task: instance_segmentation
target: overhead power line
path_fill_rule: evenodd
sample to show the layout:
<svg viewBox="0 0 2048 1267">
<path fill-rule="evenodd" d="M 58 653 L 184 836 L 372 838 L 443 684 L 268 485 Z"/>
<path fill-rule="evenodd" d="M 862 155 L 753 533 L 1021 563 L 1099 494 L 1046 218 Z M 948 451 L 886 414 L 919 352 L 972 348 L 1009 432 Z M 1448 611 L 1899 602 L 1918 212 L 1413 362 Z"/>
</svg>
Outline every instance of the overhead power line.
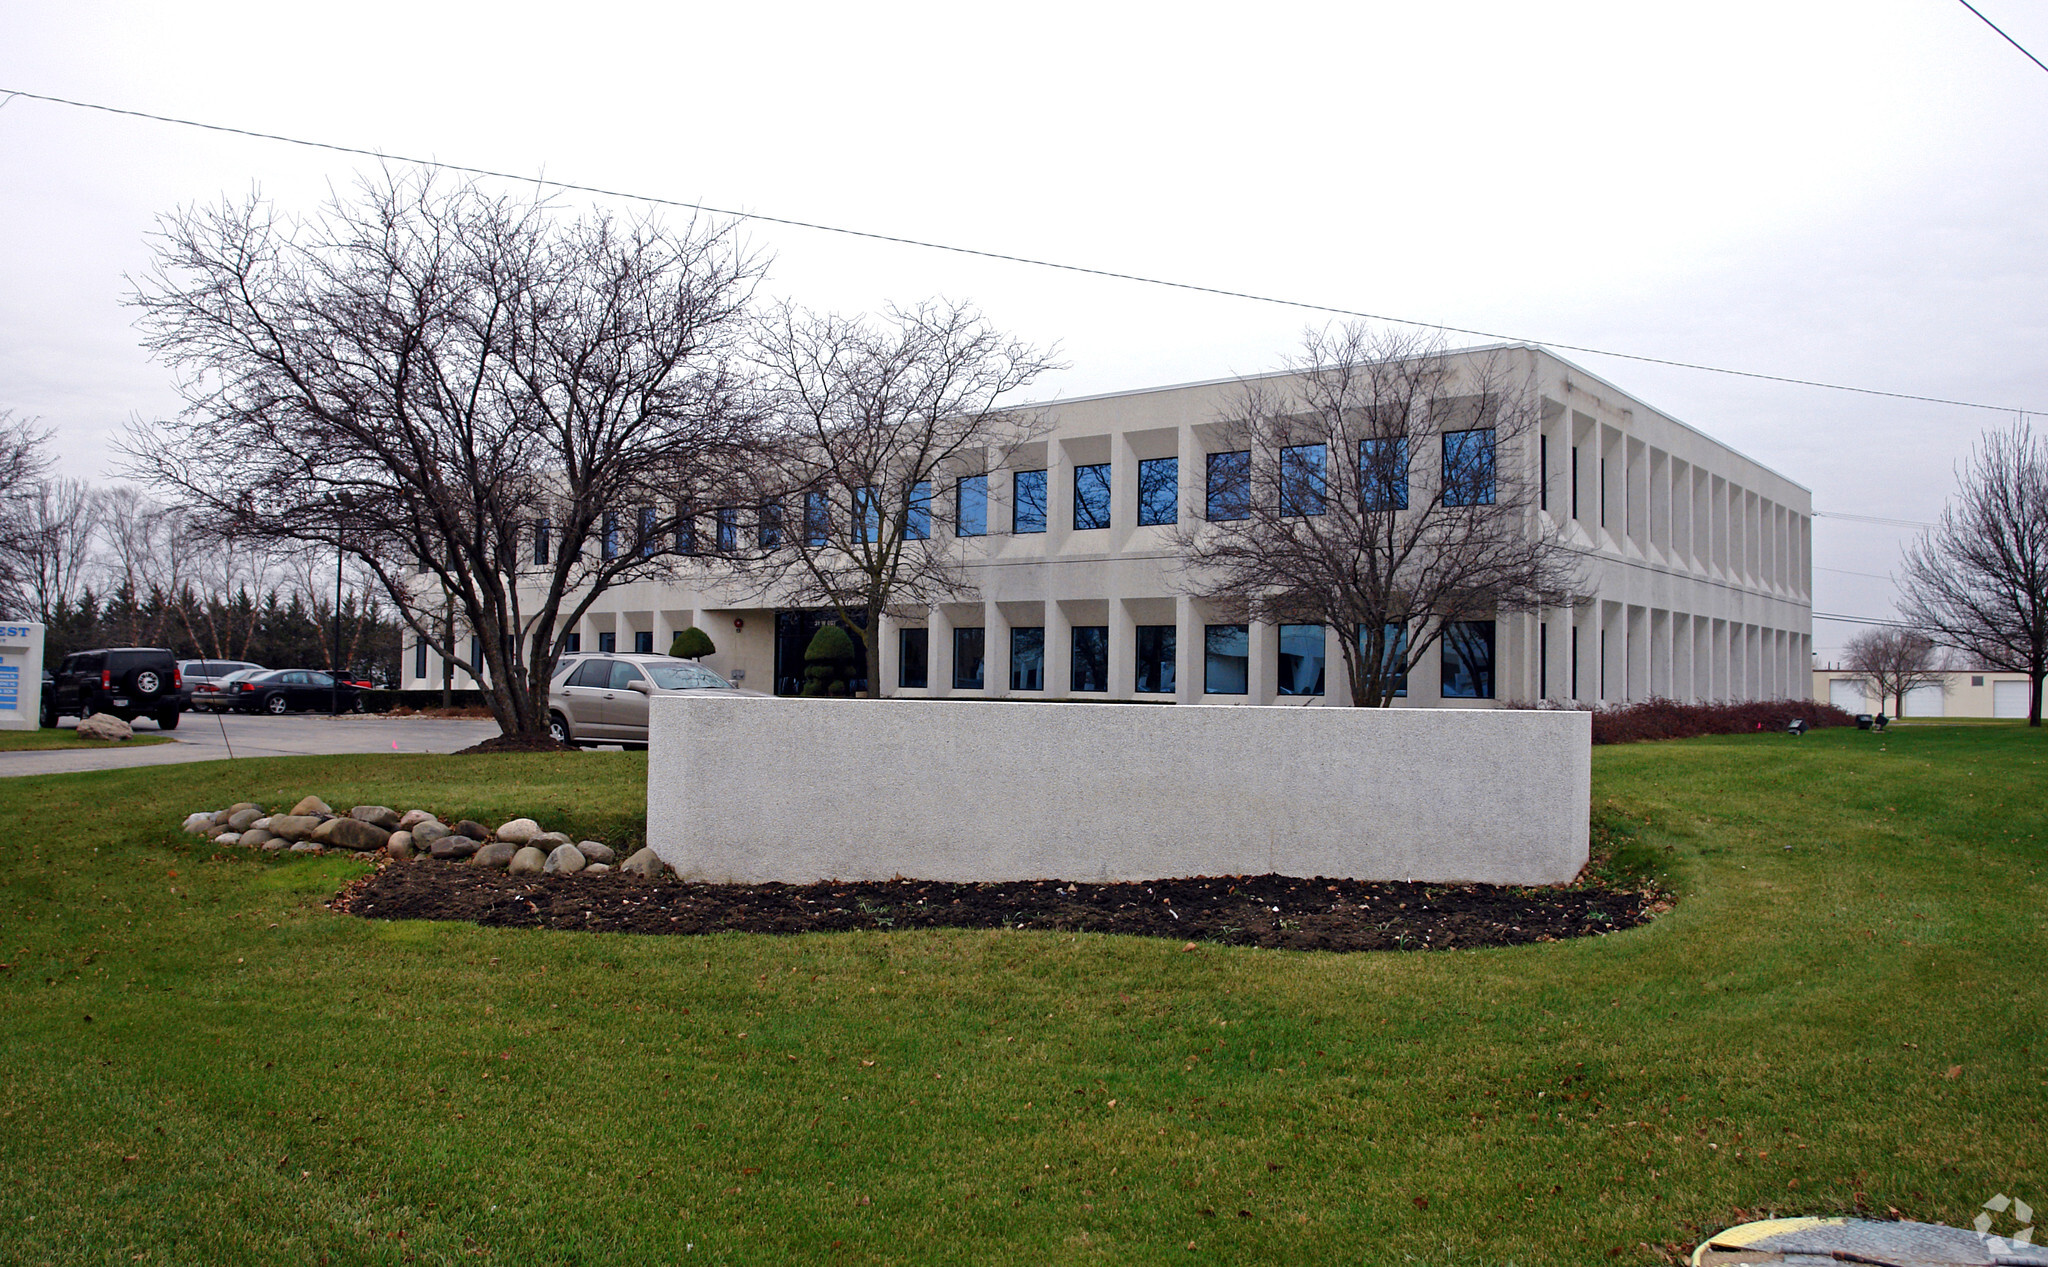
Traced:
<svg viewBox="0 0 2048 1267">
<path fill-rule="evenodd" d="M 1711 365 L 1444 324 L 1318 303 L 835 225 L 713 206 L 708 204 L 410 156 L 0 87 L 0 94 L 69 107 L 322 150 L 523 183 L 861 239 L 1176 290 L 1287 307 L 1304 311 L 1390 323 L 1503 342 L 1535 344 L 1555 349 L 1714 374 L 1886 398 L 2006 413 L 2048 412 Z"/>
<path fill-rule="evenodd" d="M 2045 64 L 2038 58 L 1967 0 L 1959 0 L 1960 3 L 2043 71 L 2048 73 L 2048 64 Z"/>
<path fill-rule="evenodd" d="M 1816 518 L 1825 518 L 1888 526 L 1916 528 L 1934 528 L 1940 525 L 1931 522 L 1848 513 L 1815 510 L 1812 514 Z"/>
<path fill-rule="evenodd" d="M 1810 614 L 1814 620 L 1883 626 L 1897 628 L 1916 628 L 1907 622 L 1892 618 L 1876 618 L 1814 612 Z"/>
</svg>

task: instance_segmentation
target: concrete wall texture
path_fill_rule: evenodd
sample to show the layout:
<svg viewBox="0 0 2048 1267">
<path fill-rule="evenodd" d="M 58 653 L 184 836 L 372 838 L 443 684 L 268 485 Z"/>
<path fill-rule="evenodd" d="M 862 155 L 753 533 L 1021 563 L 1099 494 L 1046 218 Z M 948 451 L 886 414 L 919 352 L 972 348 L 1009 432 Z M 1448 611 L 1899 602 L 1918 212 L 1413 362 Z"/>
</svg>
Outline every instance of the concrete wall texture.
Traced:
<svg viewBox="0 0 2048 1267">
<path fill-rule="evenodd" d="M 909 878 L 958 882 L 1058 879 L 1098 882 L 1201 875 L 1273 873 L 1368 880 L 1549 884 L 1572 879 L 1587 860 L 1591 722 L 1589 713 L 1455 709 L 1395 710 L 994 702 L 780 700 L 658 696 L 651 702 L 648 844 L 685 879 L 732 883 Z"/>
</svg>

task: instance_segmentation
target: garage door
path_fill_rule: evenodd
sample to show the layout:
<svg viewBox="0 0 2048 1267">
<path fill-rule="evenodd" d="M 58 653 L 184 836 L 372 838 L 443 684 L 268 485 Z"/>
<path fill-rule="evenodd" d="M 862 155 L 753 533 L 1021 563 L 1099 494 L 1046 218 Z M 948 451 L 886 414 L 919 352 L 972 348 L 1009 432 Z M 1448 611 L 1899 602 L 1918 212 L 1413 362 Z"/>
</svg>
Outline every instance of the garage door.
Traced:
<svg viewBox="0 0 2048 1267">
<path fill-rule="evenodd" d="M 1996 681 L 1993 685 L 1994 694 L 1993 705 L 1993 717 L 2023 719 L 2028 717 L 2031 700 L 2031 684 L 2026 681 Z"/>
<path fill-rule="evenodd" d="M 1926 717 L 1940 717 L 1944 715 L 1945 695 L 1943 686 L 1939 684 L 1928 684 L 1914 687 L 1905 692 L 1900 716 L 1909 718 Z"/>
<path fill-rule="evenodd" d="M 1853 715 L 1872 711 L 1864 682 L 1854 679 L 1832 679 L 1829 684 L 1829 704 Z"/>
</svg>

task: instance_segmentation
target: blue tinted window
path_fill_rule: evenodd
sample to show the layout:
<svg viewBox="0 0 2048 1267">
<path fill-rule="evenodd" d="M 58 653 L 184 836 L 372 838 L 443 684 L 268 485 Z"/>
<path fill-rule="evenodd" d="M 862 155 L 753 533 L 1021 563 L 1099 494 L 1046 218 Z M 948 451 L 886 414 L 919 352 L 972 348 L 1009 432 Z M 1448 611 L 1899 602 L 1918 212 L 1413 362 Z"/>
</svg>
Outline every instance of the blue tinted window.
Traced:
<svg viewBox="0 0 2048 1267">
<path fill-rule="evenodd" d="M 1012 627 L 1011 632 L 1010 661 L 1010 686 L 1013 691 L 1042 691 L 1044 687 L 1044 627 Z"/>
<path fill-rule="evenodd" d="M 805 517 L 804 528 L 806 545 L 812 548 L 821 548 L 827 545 L 831 519 L 831 508 L 828 494 L 821 492 L 810 492 L 805 496 Z"/>
<path fill-rule="evenodd" d="M 424 641 L 416 643 L 415 649 L 415 678 L 423 680 L 428 677 L 428 646 Z"/>
<path fill-rule="evenodd" d="M 1047 525 L 1046 500 L 1046 472 L 1042 470 L 1015 472 L 1013 482 L 1013 534 L 1045 533 Z"/>
<path fill-rule="evenodd" d="M 1319 515 L 1324 513 L 1326 496 L 1326 446 L 1321 444 L 1282 447 L 1280 455 L 1280 512 L 1285 515 Z"/>
<path fill-rule="evenodd" d="M 653 633 L 649 631 L 634 631 L 634 650 L 636 654 L 651 654 L 653 650 Z"/>
<path fill-rule="evenodd" d="M 954 657 L 953 666 L 953 686 L 957 689 L 982 689 L 984 682 L 984 629 L 980 627 L 958 627 L 953 630 Z"/>
<path fill-rule="evenodd" d="M 603 653 L 616 653 L 616 633 L 607 631 L 598 633 L 598 652 Z"/>
<path fill-rule="evenodd" d="M 1073 526 L 1075 530 L 1107 529 L 1111 522 L 1111 465 L 1105 463 L 1079 466 L 1074 469 L 1074 503 Z"/>
<path fill-rule="evenodd" d="M 1249 450 L 1207 454 L 1206 517 L 1212 521 L 1240 520 L 1248 517 L 1250 510 L 1251 478 L 1251 455 Z"/>
<path fill-rule="evenodd" d="M 616 557 L 618 549 L 618 539 L 619 529 L 617 512 L 606 511 L 602 517 L 601 551 L 603 559 L 611 559 Z"/>
<path fill-rule="evenodd" d="M 1325 628 L 1320 625 L 1284 624 L 1279 627 L 1278 695 L 1319 696 L 1325 694 Z"/>
<path fill-rule="evenodd" d="M 1367 511 L 1406 510 L 1409 504 L 1408 450 L 1406 436 L 1361 440 L 1359 454 L 1362 507 Z"/>
<path fill-rule="evenodd" d="M 1178 458 L 1142 459 L 1138 467 L 1138 525 L 1170 525 L 1178 522 Z"/>
<path fill-rule="evenodd" d="M 879 541 L 881 531 L 881 510 L 878 492 L 873 486 L 856 489 L 853 498 L 853 521 L 856 542 L 864 544 Z"/>
<path fill-rule="evenodd" d="M 1449 506 L 1493 504 L 1495 497 L 1495 473 L 1494 430 L 1489 428 L 1447 432 L 1443 436 L 1443 473 L 1444 503 Z"/>
<path fill-rule="evenodd" d="M 899 631 L 899 685 L 908 688 L 925 688 L 928 683 L 928 651 L 929 631 L 925 628 L 904 628 Z"/>
<path fill-rule="evenodd" d="M 1153 693 L 1172 694 L 1176 689 L 1176 651 L 1177 631 L 1174 625 L 1142 625 L 1135 628 L 1136 665 L 1135 691 L 1139 693 Z"/>
<path fill-rule="evenodd" d="M 1405 697 L 1407 693 L 1407 631 L 1403 625 L 1389 623 L 1382 627 L 1382 652 L 1379 669 L 1383 679 L 1392 689 L 1387 693 L 1394 697 Z M 1363 663 L 1371 663 L 1371 653 L 1367 626 L 1360 624 L 1358 628 L 1358 644 Z"/>
<path fill-rule="evenodd" d="M 965 477 L 959 480 L 956 486 L 956 531 L 958 536 L 981 536 L 987 533 L 988 477 L 984 474 Z"/>
<path fill-rule="evenodd" d="M 1108 628 L 1104 626 L 1073 626 L 1072 634 L 1071 689 L 1077 692 L 1107 692 L 1108 646 Z"/>
<path fill-rule="evenodd" d="M 550 538 L 551 522 L 547 519 L 537 520 L 534 531 L 534 545 L 532 561 L 536 565 L 546 565 L 551 561 L 550 548 Z M 421 676 L 425 676 L 423 670 Z"/>
<path fill-rule="evenodd" d="M 656 524 L 656 513 L 652 506 L 644 506 L 639 509 L 638 516 L 640 551 L 643 557 L 653 556 L 658 549 L 658 541 L 655 530 Z"/>
<path fill-rule="evenodd" d="M 571 632 L 565 636 L 563 646 L 564 653 L 575 653 L 580 652 L 580 633 Z"/>
<path fill-rule="evenodd" d="M 716 549 L 721 552 L 730 552 L 737 549 L 739 536 L 739 521 L 738 510 L 731 508 L 721 508 L 716 513 Z"/>
<path fill-rule="evenodd" d="M 1445 698 L 1489 699 L 1494 697 L 1494 663 L 1495 621 L 1446 621 L 1441 639 L 1442 659 L 1441 695 Z"/>
<path fill-rule="evenodd" d="M 932 492 L 930 481 L 920 481 L 912 485 L 909 495 L 903 531 L 904 538 L 908 540 L 925 540 L 930 537 Z"/>
<path fill-rule="evenodd" d="M 1208 694 L 1229 694 L 1242 695 L 1248 693 L 1249 640 L 1248 625 L 1210 625 L 1205 627 L 1205 669 L 1204 692 Z"/>
<path fill-rule="evenodd" d="M 758 510 L 757 542 L 761 549 L 768 550 L 779 548 L 783 543 L 783 508 L 780 503 L 770 502 L 761 504 Z"/>
<path fill-rule="evenodd" d="M 675 548 L 678 553 L 689 555 L 696 555 L 697 549 L 695 515 L 688 506 L 678 507 L 678 518 L 675 536 Z"/>
</svg>

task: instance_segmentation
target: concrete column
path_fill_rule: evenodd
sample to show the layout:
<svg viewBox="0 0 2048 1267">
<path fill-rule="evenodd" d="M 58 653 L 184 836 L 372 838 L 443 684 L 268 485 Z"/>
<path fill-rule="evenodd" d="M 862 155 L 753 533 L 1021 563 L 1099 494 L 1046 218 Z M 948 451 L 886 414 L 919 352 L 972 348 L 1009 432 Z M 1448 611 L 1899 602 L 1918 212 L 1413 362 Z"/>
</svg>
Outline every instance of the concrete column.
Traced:
<svg viewBox="0 0 2048 1267">
<path fill-rule="evenodd" d="M 1261 622 L 1249 622 L 1249 658 L 1248 691 L 1243 701 L 1250 704 L 1272 704 L 1277 698 L 1278 625 Z"/>
<path fill-rule="evenodd" d="M 986 600 L 983 607 L 984 643 L 984 682 L 987 693 L 992 699 L 1009 695 L 1011 662 L 1010 625 L 996 601 Z"/>
<path fill-rule="evenodd" d="M 930 609 L 928 619 L 928 680 L 933 696 L 945 696 L 953 693 L 953 622 L 943 608 L 936 606 Z"/>
<path fill-rule="evenodd" d="M 1135 623 L 1124 600 L 1113 597 L 1109 600 L 1108 622 L 1109 636 L 1108 663 L 1108 697 L 1127 701 L 1135 696 Z"/>
<path fill-rule="evenodd" d="M 1175 699 L 1178 704 L 1199 704 L 1202 699 L 1202 642 L 1204 635 L 1204 623 L 1193 599 L 1181 596 L 1176 598 L 1175 609 L 1176 636 Z M 1188 450 L 1183 449 L 1183 463 Z"/>
<path fill-rule="evenodd" d="M 1045 605 L 1045 696 L 1049 699 L 1062 699 L 1071 697 L 1072 623 L 1058 600 L 1048 599 Z"/>
<path fill-rule="evenodd" d="M 879 639 L 879 670 L 881 682 L 873 684 L 879 697 L 889 697 L 897 693 L 900 676 L 900 621 L 884 612 L 876 623 L 875 637 Z"/>
</svg>

